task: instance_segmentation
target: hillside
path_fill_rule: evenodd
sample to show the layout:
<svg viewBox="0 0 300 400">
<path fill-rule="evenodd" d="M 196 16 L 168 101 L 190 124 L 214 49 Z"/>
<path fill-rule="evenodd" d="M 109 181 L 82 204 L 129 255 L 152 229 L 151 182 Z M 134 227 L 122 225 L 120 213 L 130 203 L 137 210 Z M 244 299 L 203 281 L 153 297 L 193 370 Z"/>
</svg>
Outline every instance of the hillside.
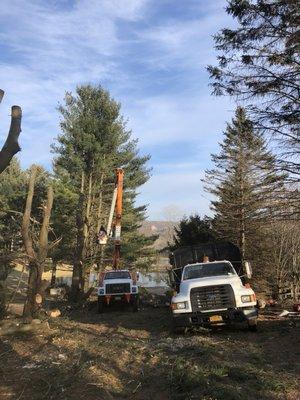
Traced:
<svg viewBox="0 0 300 400">
<path fill-rule="evenodd" d="M 140 232 L 147 236 L 155 235 L 159 235 L 158 239 L 154 242 L 154 248 L 157 250 L 162 250 L 167 246 L 168 242 L 172 241 L 173 236 L 174 232 L 174 227 L 178 223 L 170 221 L 143 221 L 142 225 L 140 229 Z"/>
</svg>

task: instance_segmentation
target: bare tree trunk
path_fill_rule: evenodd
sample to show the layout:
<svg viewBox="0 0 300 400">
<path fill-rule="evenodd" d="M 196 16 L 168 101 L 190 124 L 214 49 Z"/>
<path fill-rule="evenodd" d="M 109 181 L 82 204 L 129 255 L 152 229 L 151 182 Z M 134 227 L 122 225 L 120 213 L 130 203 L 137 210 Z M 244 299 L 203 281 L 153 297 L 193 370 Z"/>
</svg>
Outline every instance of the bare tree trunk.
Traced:
<svg viewBox="0 0 300 400">
<path fill-rule="evenodd" d="M 23 317 L 29 321 L 33 318 L 37 316 L 42 300 L 40 292 L 41 285 L 42 279 L 43 267 L 33 260 L 29 262 L 29 274 L 27 294 L 23 312 Z"/>
<path fill-rule="evenodd" d="M 80 293 L 82 289 L 81 284 L 82 284 L 83 264 L 84 235 L 84 207 L 85 199 L 84 195 L 85 179 L 85 174 L 83 170 L 81 181 L 81 190 L 78 201 L 77 208 L 76 222 L 77 228 L 77 240 L 76 249 L 73 266 L 72 282 L 71 291 L 71 298 L 73 301 L 77 301 Z"/>
<path fill-rule="evenodd" d="M 4 280 L 1 279 L 0 282 L 0 318 L 1 318 L 5 315 L 6 303 L 6 279 Z"/>
<path fill-rule="evenodd" d="M 16 153 L 20 151 L 20 147 L 18 141 L 19 136 L 21 131 L 21 125 L 22 111 L 20 107 L 15 105 L 11 109 L 11 123 L 8 135 L 6 140 L 0 152 L 0 173 L 4 171 L 9 164 L 12 158 Z M 0 89 L 0 103 L 4 95 L 4 91 Z"/>
<path fill-rule="evenodd" d="M 43 219 L 39 237 L 38 260 L 40 264 L 44 263 L 47 256 L 48 250 L 48 235 L 50 222 L 51 212 L 53 204 L 53 190 L 52 186 L 48 186 L 47 193 L 47 198 L 45 203 L 43 206 Z"/>
<path fill-rule="evenodd" d="M 34 191 L 35 180 L 37 173 L 37 167 L 34 165 L 31 169 L 29 181 L 28 190 L 25 208 L 23 216 L 21 231 L 26 252 L 29 258 L 32 260 L 36 259 L 36 254 L 33 248 L 33 242 L 30 233 L 30 221 Z"/>
<path fill-rule="evenodd" d="M 38 312 L 43 300 L 42 277 L 44 267 L 44 263 L 47 256 L 48 248 L 48 237 L 49 225 L 53 201 L 53 189 L 49 186 L 47 190 L 47 198 L 45 204 L 43 204 L 43 219 L 39 237 L 38 248 L 37 253 L 34 249 L 33 242 L 30 232 L 30 221 L 35 181 L 37 173 L 37 167 L 34 165 L 31 171 L 25 209 L 23 216 L 22 227 L 22 235 L 25 248 L 27 255 L 29 258 L 29 269 L 28 290 L 23 312 L 23 317 L 29 320 L 37 316 Z"/>
<path fill-rule="evenodd" d="M 89 175 L 88 184 L 88 190 L 87 197 L 85 214 L 84 223 L 84 243 L 82 259 L 83 265 L 82 263 L 83 269 L 81 286 L 83 291 L 86 289 L 86 285 L 88 278 L 90 270 L 91 257 L 92 253 L 91 251 L 92 247 L 92 244 L 89 239 L 93 240 L 93 237 L 91 237 L 91 219 L 92 199 L 93 177 L 92 171 Z M 87 263 L 86 258 L 90 261 Z"/>
<path fill-rule="evenodd" d="M 52 260 L 52 272 L 51 281 L 50 285 L 53 286 L 55 286 L 56 282 L 56 276 L 57 266 L 57 262 L 56 260 Z"/>
</svg>

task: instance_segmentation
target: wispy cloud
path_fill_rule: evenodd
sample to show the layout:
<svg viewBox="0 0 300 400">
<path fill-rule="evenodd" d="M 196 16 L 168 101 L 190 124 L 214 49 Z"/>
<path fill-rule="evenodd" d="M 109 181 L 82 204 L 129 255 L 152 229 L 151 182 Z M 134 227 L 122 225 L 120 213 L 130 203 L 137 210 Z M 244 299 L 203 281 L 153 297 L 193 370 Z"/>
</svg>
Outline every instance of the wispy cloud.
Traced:
<svg viewBox="0 0 300 400">
<path fill-rule="evenodd" d="M 184 210 L 207 210 L 207 201 L 201 197 L 202 190 L 197 177 L 209 162 L 209 153 L 215 151 L 224 123 L 230 116 L 234 105 L 228 103 L 226 99 L 214 99 L 209 96 L 208 79 L 205 66 L 215 58 L 211 35 L 229 22 L 224 10 L 225 0 L 216 0 L 209 2 L 205 0 L 81 0 L 74 1 L 39 0 L 2 0 L 0 10 L 0 84 L 7 94 L 0 109 L 1 135 L 5 133 L 4 121 L 9 124 L 9 107 L 13 104 L 21 104 L 24 114 L 21 141 L 22 148 L 21 159 L 24 166 L 36 161 L 50 168 L 51 162 L 50 145 L 59 132 L 57 106 L 62 101 L 65 91 L 74 90 L 77 84 L 89 82 L 100 83 L 111 91 L 112 95 L 122 103 L 122 110 L 135 137 L 140 138 L 140 145 L 143 152 L 153 151 L 153 178 L 144 186 L 140 201 L 151 203 L 151 216 L 159 215 L 164 204 L 170 204 L 171 193 L 176 193 L 176 202 L 180 203 L 180 193 L 186 193 L 194 188 L 185 204 Z M 172 150 L 177 146 L 182 146 L 183 152 L 182 157 Z M 191 162 L 192 157 L 200 159 L 201 164 Z M 184 169 L 177 168 L 180 162 L 185 164 Z"/>
</svg>

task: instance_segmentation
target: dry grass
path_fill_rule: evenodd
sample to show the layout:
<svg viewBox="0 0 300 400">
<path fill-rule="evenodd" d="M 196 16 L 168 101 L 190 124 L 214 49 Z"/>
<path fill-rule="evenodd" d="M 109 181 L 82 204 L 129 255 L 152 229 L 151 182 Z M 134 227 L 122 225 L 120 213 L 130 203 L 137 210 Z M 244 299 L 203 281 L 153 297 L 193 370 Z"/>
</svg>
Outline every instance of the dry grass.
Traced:
<svg viewBox="0 0 300 400">
<path fill-rule="evenodd" d="M 180 399 L 233 400 L 238 399 L 297 400 L 297 375 L 299 371 L 296 361 L 299 356 L 296 345 L 300 328 L 289 326 L 287 322 L 266 319 L 262 321 L 259 333 L 251 333 L 239 327 L 235 329 L 222 329 L 216 332 L 202 332 L 190 333 L 185 336 L 175 336 L 169 331 L 170 319 L 168 310 L 147 308 L 138 313 L 133 313 L 125 310 L 97 315 L 95 311 L 76 311 L 50 322 L 51 330 L 37 335 L 24 335 L 17 337 L 7 337 L 0 343 L 0 399 L 35 400 L 47 399 L 52 400 L 139 399 L 155 400 Z"/>
</svg>

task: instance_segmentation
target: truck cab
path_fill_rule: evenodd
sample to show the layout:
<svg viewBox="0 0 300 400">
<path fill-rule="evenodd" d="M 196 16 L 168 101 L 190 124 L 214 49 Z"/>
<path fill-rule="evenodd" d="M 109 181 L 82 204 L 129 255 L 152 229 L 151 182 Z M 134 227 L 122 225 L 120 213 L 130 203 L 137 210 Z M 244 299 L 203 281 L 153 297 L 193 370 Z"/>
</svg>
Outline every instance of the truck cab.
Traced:
<svg viewBox="0 0 300 400">
<path fill-rule="evenodd" d="M 126 304 L 132 306 L 133 311 L 138 311 L 139 301 L 138 289 L 137 282 L 137 275 L 127 270 L 108 270 L 110 271 L 101 272 L 99 277 L 98 298 L 98 312 L 101 313 L 103 312 L 105 307 L 108 307 L 115 303 L 120 303 Z"/>
<path fill-rule="evenodd" d="M 183 268 L 179 288 L 179 292 L 173 296 L 171 304 L 173 317 L 174 330 L 179 331 L 192 326 L 203 326 L 222 325 L 237 322 L 247 322 L 250 331 L 255 331 L 257 327 L 257 320 L 258 314 L 256 306 L 256 299 L 254 291 L 250 288 L 249 284 L 243 285 L 242 281 L 230 261 L 224 260 L 222 261 L 200 262 L 188 264 Z"/>
</svg>

